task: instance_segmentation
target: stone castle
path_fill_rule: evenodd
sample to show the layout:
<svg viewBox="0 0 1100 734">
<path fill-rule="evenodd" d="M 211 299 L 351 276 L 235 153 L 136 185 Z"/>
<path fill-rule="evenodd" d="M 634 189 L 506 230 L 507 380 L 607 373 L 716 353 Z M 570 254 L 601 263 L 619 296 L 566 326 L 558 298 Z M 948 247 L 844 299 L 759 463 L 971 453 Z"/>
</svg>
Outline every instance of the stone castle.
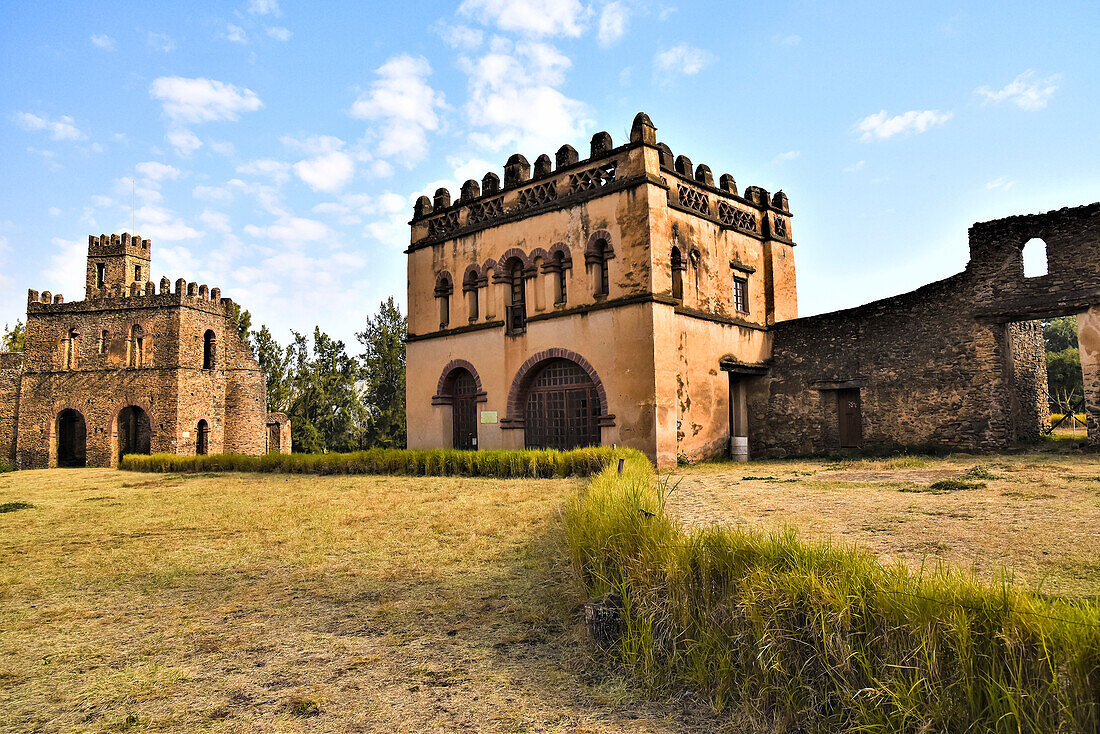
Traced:
<svg viewBox="0 0 1100 734">
<path fill-rule="evenodd" d="M 415 202 L 408 258 L 407 418 L 410 447 L 503 448 L 623 445 L 638 448 L 661 466 L 686 458 L 785 456 L 867 445 L 936 445 L 975 450 L 1003 448 L 1040 434 L 1048 415 L 1041 318 L 1077 313 L 1090 440 L 1100 446 L 1100 204 L 978 224 L 970 232 L 971 260 L 964 272 L 904 295 L 835 313 L 797 319 L 793 232 L 788 197 L 751 185 L 742 191 L 728 173 L 719 177 L 658 141 L 655 126 L 643 112 L 634 119 L 629 141 L 617 147 L 605 131 L 593 136 L 587 159 L 567 145 L 530 163 L 520 154 L 507 159 L 502 180 L 494 173 L 464 183 L 455 202 L 445 188 Z M 1032 237 L 1046 240 L 1049 274 L 1025 279 L 1021 251 Z"/>
<path fill-rule="evenodd" d="M 0 458 L 22 469 L 62 466 L 115 466 L 126 453 L 199 454 L 229 452 L 248 454 L 290 450 L 289 425 L 285 415 L 266 413 L 265 380 L 248 346 L 239 338 L 234 303 L 205 285 L 161 279 L 158 292 L 150 277 L 151 241 L 124 234 L 89 236 L 85 301 L 67 302 L 57 293 L 28 291 L 25 352 L 0 354 Z"/>
</svg>

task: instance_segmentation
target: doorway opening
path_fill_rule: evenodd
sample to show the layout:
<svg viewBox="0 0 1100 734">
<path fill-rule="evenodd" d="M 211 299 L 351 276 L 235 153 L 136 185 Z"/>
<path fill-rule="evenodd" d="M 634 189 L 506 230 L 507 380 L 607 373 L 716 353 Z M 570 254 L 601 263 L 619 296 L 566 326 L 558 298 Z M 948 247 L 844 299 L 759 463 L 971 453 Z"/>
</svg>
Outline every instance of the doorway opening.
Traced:
<svg viewBox="0 0 1100 734">
<path fill-rule="evenodd" d="M 151 423 L 148 415 L 140 406 L 128 406 L 121 410 L 118 416 L 116 433 L 118 458 L 120 462 L 126 454 L 151 454 Z"/>
<path fill-rule="evenodd" d="M 72 409 L 65 409 L 58 415 L 56 425 L 57 451 L 57 467 L 86 467 L 86 450 L 87 430 L 85 420 L 81 413 Z"/>
</svg>

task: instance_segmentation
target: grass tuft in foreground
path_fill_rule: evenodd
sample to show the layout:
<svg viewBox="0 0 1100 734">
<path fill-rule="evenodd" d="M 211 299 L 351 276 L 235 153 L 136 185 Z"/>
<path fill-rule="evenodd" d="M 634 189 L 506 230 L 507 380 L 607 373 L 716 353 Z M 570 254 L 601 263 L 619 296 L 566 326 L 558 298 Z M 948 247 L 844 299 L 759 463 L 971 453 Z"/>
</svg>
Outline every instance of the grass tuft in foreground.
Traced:
<svg viewBox="0 0 1100 734">
<path fill-rule="evenodd" d="M 566 525 L 574 563 L 590 598 L 603 598 L 619 606 L 621 636 L 608 649 L 635 674 L 635 679 L 658 695 L 689 690 L 766 728 L 818 731 L 1036 731 L 1091 732 L 1100 728 L 1100 607 L 1095 602 L 1044 599 L 1007 584 L 991 587 L 945 567 L 930 575 L 917 575 L 900 566 L 885 566 L 863 551 L 799 539 L 792 531 L 766 534 L 713 526 L 688 531 L 670 518 L 649 465 L 632 461 L 623 477 L 605 470 L 569 505 Z"/>
<path fill-rule="evenodd" d="M 264 473 L 339 475 L 455 476 L 501 478 L 546 478 L 593 475 L 617 463 L 619 459 L 645 461 L 637 450 L 606 447 L 593 447 L 566 451 L 544 450 L 492 450 L 482 451 L 394 449 L 376 449 L 347 453 L 309 454 L 270 454 L 259 456 L 232 454 L 185 456 L 172 454 L 128 455 L 122 459 L 121 468 L 128 471 L 187 473 L 234 471 Z"/>
</svg>

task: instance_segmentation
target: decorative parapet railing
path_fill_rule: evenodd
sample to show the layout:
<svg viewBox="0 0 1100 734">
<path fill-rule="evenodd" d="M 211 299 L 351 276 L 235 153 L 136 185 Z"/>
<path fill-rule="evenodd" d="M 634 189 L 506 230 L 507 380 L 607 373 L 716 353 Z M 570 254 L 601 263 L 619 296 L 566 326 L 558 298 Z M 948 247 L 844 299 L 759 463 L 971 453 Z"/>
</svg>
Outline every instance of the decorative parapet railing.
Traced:
<svg viewBox="0 0 1100 734">
<path fill-rule="evenodd" d="M 92 291 L 86 301 L 66 302 L 61 294 L 28 289 L 28 311 L 63 311 L 78 310 L 100 301 L 109 307 L 156 306 L 186 303 L 190 305 L 208 304 L 222 310 L 232 308 L 232 299 L 222 298 L 220 288 L 209 289 L 207 285 L 189 282 L 182 278 L 175 281 L 175 291 L 167 278 L 161 278 L 159 295 L 154 282 L 133 283 L 127 288 L 120 285 L 109 288 L 103 288 Z"/>
<path fill-rule="evenodd" d="M 788 197 L 781 191 L 772 196 L 761 187 L 749 186 L 743 196 L 738 194 L 736 182 L 729 174 L 722 175 L 716 188 L 710 168 L 700 164 L 695 170 L 686 155 L 674 158 L 668 146 L 656 141 L 656 128 L 643 112 L 635 116 L 628 143 L 615 149 L 609 134 L 601 131 L 592 137 L 589 158 L 581 161 L 575 148 L 566 144 L 557 151 L 554 162 L 546 154 L 538 156 L 533 168 L 522 154 L 513 154 L 505 164 L 503 189 L 498 174 L 490 172 L 479 182 L 470 178 L 461 186 L 459 199 L 452 205 L 450 190 L 440 187 L 431 199 L 422 195 L 414 206 L 412 249 L 551 208 L 565 206 L 606 191 L 648 181 L 666 186 L 669 205 L 712 221 L 718 225 L 760 238 L 771 238 L 790 242 Z M 657 150 L 662 176 L 647 171 L 632 155 L 641 146 Z M 631 162 L 626 176 L 623 168 L 629 158 Z"/>
</svg>

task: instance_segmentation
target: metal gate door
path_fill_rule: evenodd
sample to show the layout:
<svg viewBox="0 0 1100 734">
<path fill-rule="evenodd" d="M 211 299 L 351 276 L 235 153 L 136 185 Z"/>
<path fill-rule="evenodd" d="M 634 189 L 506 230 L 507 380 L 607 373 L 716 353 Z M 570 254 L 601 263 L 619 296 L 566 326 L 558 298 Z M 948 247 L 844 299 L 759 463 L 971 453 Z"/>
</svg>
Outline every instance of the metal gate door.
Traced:
<svg viewBox="0 0 1100 734">
<path fill-rule="evenodd" d="M 536 376 L 529 391 L 525 407 L 525 443 L 528 448 L 547 448 L 563 450 L 599 444 L 599 402 L 594 385 L 586 373 L 575 363 L 563 359 L 550 361 Z"/>
</svg>

